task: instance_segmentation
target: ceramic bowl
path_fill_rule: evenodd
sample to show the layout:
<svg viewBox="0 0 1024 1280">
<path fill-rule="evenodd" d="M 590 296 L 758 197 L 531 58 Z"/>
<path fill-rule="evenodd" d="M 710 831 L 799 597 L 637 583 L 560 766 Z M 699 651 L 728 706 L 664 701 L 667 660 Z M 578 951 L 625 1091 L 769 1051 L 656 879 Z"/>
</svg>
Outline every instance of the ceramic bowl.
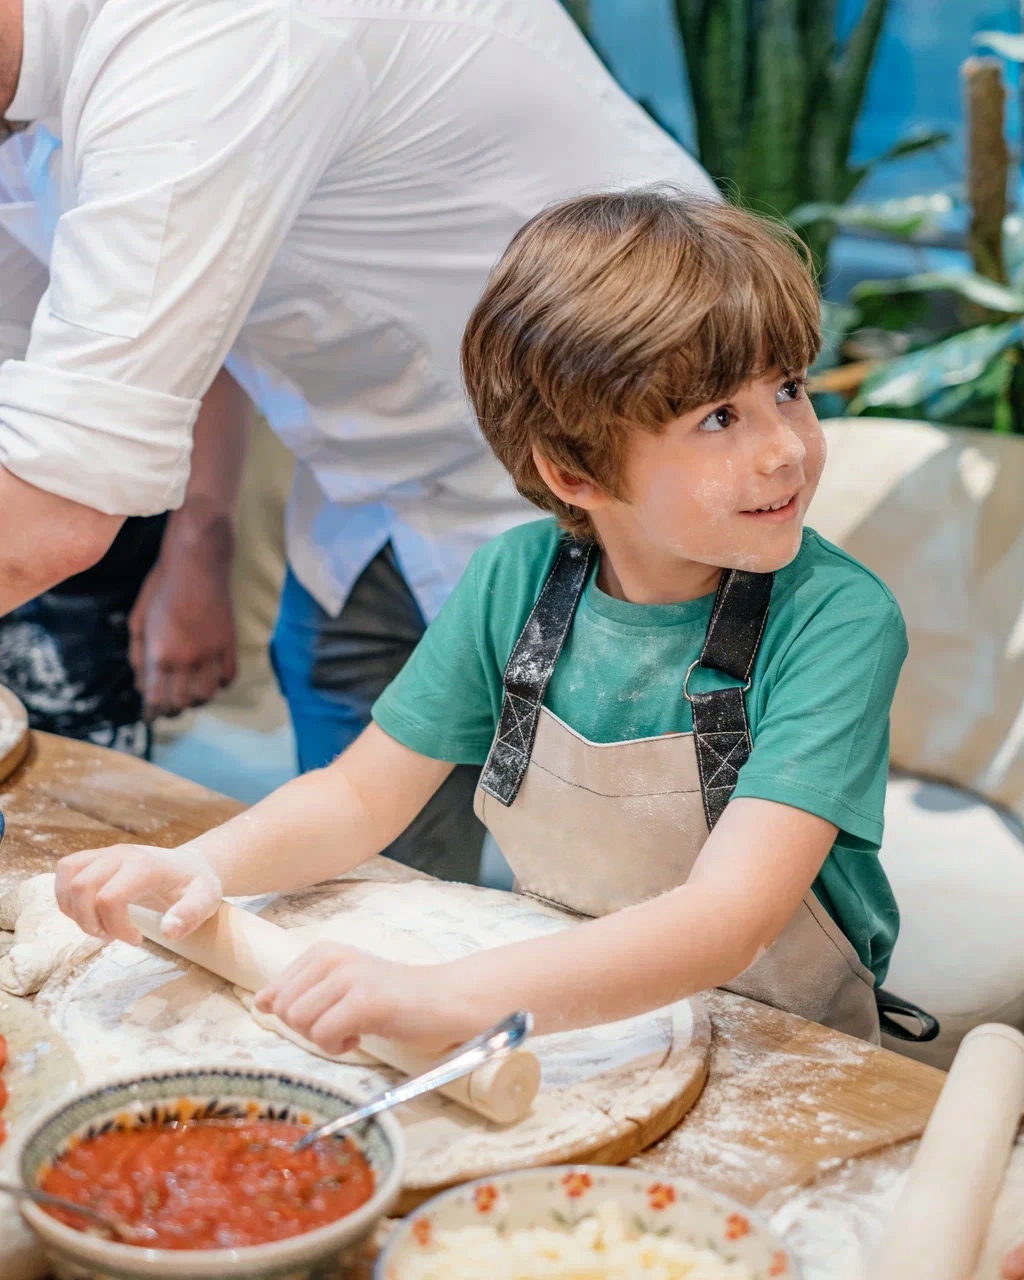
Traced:
<svg viewBox="0 0 1024 1280">
<path fill-rule="evenodd" d="M 637 1169 L 594 1166 L 554 1166 L 475 1181 L 432 1198 L 402 1222 L 377 1261 L 374 1280 L 405 1280 L 411 1259 L 428 1251 L 438 1230 L 490 1224 L 501 1234 L 532 1226 L 567 1231 L 605 1202 L 615 1201 L 640 1231 L 668 1237 L 720 1254 L 724 1260 L 746 1264 L 754 1280 L 799 1280 L 799 1268 L 779 1237 L 765 1224 L 739 1204 L 686 1180 L 661 1178 Z"/>
<path fill-rule="evenodd" d="M 348 1134 L 358 1143 L 376 1175 L 372 1198 L 350 1215 L 307 1233 L 264 1245 L 227 1249 L 181 1251 L 143 1248 L 116 1243 L 72 1229 L 28 1201 L 21 1206 L 24 1219 L 37 1234 L 59 1280 L 243 1280 L 334 1280 L 342 1274 L 342 1256 L 367 1236 L 394 1203 L 400 1191 L 405 1144 L 398 1121 L 384 1113 Z M 151 1122 L 156 1108 L 161 1119 L 172 1119 L 181 1103 L 190 1108 L 216 1102 L 218 1115 L 280 1119 L 314 1124 L 334 1118 L 359 1101 L 323 1081 L 282 1072 L 230 1067 L 203 1067 L 140 1075 L 114 1080 L 76 1094 L 46 1114 L 24 1135 L 16 1153 L 16 1167 L 25 1186 L 36 1186 L 40 1171 L 63 1152 L 71 1139 L 95 1133 L 109 1125 L 130 1127 Z"/>
</svg>

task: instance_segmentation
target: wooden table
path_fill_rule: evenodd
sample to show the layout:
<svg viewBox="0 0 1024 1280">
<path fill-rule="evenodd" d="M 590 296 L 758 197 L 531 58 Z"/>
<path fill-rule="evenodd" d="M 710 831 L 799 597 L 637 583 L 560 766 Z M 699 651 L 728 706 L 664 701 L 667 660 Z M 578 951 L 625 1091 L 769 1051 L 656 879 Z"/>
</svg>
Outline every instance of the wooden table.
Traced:
<svg viewBox="0 0 1024 1280">
<path fill-rule="evenodd" d="M 920 1135 L 945 1078 L 939 1071 L 739 997 L 715 991 L 707 997 L 714 1029 L 713 1059 L 708 1084 L 696 1107 L 671 1134 L 633 1162 L 653 1173 L 691 1176 L 746 1203 L 768 1209 L 790 1189 L 845 1158 L 875 1151 Z M 244 806 L 150 765 L 107 750 L 36 733 L 24 765 L 0 790 L 8 831 L 0 856 L 0 891 L 22 879 L 52 869 L 57 856 L 80 849 L 129 841 L 173 847 L 241 811 Z M 381 858 L 359 872 L 402 880 L 416 874 Z"/>
</svg>

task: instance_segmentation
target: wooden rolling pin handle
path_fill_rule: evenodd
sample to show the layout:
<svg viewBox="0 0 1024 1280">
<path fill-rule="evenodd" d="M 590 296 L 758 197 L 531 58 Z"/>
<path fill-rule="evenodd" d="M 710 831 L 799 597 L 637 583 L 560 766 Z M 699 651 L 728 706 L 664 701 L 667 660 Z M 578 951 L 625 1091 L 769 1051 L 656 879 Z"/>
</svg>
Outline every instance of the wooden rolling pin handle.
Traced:
<svg viewBox="0 0 1024 1280">
<path fill-rule="evenodd" d="M 308 941 L 291 937 L 288 931 L 234 905 L 223 902 L 217 913 L 186 938 L 169 940 L 162 934 L 160 913 L 133 905 L 128 911 L 132 922 L 146 939 L 206 969 L 247 992 L 257 992 L 284 972 L 308 947 Z M 504 1125 L 516 1123 L 527 1115 L 540 1087 L 540 1064 L 534 1055 L 521 1048 L 499 1062 L 490 1063 L 439 1091 L 488 1120 Z M 433 1060 L 402 1045 L 375 1037 L 362 1037 L 361 1048 L 372 1057 L 409 1075 L 420 1074 Z"/>
<path fill-rule="evenodd" d="M 872 1280 L 904 1280 L 917 1276 L 931 1280 L 971 1280 L 1024 1108 L 1024 1035 L 1003 1024 L 985 1024 L 974 1029 L 964 1038 L 928 1124 L 871 1272 Z"/>
</svg>

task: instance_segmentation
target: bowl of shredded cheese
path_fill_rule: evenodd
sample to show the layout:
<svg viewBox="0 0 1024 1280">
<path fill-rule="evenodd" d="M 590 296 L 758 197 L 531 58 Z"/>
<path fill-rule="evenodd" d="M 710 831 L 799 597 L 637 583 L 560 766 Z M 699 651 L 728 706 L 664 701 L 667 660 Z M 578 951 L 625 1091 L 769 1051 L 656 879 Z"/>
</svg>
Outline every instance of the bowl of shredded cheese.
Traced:
<svg viewBox="0 0 1024 1280">
<path fill-rule="evenodd" d="M 433 1198 L 403 1221 L 378 1259 L 374 1280 L 799 1280 L 799 1267 L 776 1234 L 743 1207 L 725 1197 L 682 1179 L 659 1179 L 638 1169 L 591 1166 L 557 1166 L 517 1172 L 466 1184 Z"/>
</svg>

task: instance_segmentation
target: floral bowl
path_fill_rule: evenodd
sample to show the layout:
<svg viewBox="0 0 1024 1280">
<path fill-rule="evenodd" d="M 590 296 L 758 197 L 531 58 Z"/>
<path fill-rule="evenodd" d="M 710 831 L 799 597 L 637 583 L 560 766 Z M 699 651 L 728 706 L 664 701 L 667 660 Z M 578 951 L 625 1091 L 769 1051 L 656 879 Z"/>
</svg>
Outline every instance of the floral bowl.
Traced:
<svg viewBox="0 0 1024 1280">
<path fill-rule="evenodd" d="M 39 1238 L 58 1280 L 332 1280 L 343 1275 L 344 1255 L 368 1236 L 395 1202 L 400 1191 L 404 1158 L 404 1141 L 398 1121 L 384 1113 L 347 1133 L 359 1146 L 376 1176 L 372 1198 L 349 1215 L 303 1234 L 256 1246 L 202 1250 L 166 1250 L 118 1243 L 68 1227 L 31 1202 L 22 1202 L 22 1217 Z M 132 1128 L 206 1110 L 220 1117 L 285 1120 L 313 1125 L 339 1116 L 360 1101 L 316 1078 L 254 1068 L 207 1066 L 114 1079 L 77 1094 L 53 1108 L 22 1137 L 13 1162 L 25 1186 L 34 1187 L 46 1167 L 73 1141 L 112 1127 Z"/>
<path fill-rule="evenodd" d="M 661 1178 L 638 1169 L 595 1166 L 555 1166 L 511 1173 L 494 1178 L 474 1181 L 432 1198 L 403 1221 L 376 1262 L 374 1280 L 405 1280 L 417 1258 L 423 1258 L 435 1244 L 438 1232 L 472 1226 L 490 1225 L 501 1236 L 521 1228 L 544 1227 L 568 1232 L 602 1205 L 614 1201 L 622 1210 L 626 1221 L 641 1233 L 667 1237 L 720 1255 L 723 1261 L 744 1264 L 753 1280 L 799 1280 L 799 1267 L 776 1234 L 739 1204 L 686 1180 Z"/>
</svg>

